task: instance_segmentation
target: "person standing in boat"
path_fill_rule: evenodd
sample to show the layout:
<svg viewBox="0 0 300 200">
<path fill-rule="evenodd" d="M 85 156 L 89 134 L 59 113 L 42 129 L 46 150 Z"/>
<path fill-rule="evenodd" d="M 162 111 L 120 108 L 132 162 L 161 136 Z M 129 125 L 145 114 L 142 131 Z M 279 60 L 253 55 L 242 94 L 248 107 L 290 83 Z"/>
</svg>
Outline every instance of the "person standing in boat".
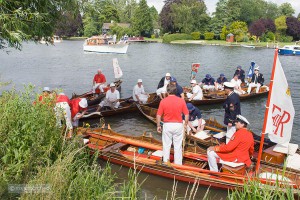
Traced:
<svg viewBox="0 0 300 200">
<path fill-rule="evenodd" d="M 78 127 L 79 119 L 83 117 L 83 116 L 87 111 L 87 105 L 88 107 L 87 99 L 85 98 L 76 98 L 71 100 L 70 99 L 71 115 L 72 119 L 72 123 L 73 127 Z"/>
<path fill-rule="evenodd" d="M 245 72 L 242 68 L 241 66 L 238 66 L 234 74 L 235 75 L 233 76 L 238 75 L 238 79 L 240 79 L 242 83 L 245 83 Z"/>
<path fill-rule="evenodd" d="M 157 89 L 156 94 L 157 92 L 157 94 L 161 99 L 165 98 L 165 95 L 167 91 L 167 89 L 166 89 L 168 84 L 170 83 L 171 75 L 170 73 L 166 73 L 165 77 L 162 77 L 162 78 L 159 83 Z"/>
<path fill-rule="evenodd" d="M 119 98 L 120 100 L 120 94 L 118 90 L 116 90 L 116 87 L 114 83 L 111 83 L 110 86 L 110 91 L 109 89 L 106 93 L 106 97 L 100 103 L 98 108 L 96 112 L 98 112 L 100 111 L 102 107 L 106 106 L 111 108 L 112 109 L 117 109 L 120 105 Z"/>
<path fill-rule="evenodd" d="M 264 79 L 263 74 L 259 73 L 259 66 L 257 66 L 254 70 L 254 74 L 252 76 L 251 82 L 248 87 L 247 93 L 250 94 L 252 89 L 252 87 L 256 87 L 256 93 L 258 93 L 261 86 L 263 86 L 264 82 Z"/>
<path fill-rule="evenodd" d="M 170 159 L 170 150 L 173 141 L 174 151 L 174 163 L 177 164 L 182 165 L 182 146 L 184 131 L 187 127 L 189 115 L 189 112 L 185 103 L 184 99 L 180 98 L 176 96 L 177 91 L 176 86 L 169 84 L 167 87 L 168 96 L 160 102 L 159 107 L 157 113 L 157 132 L 162 133 L 163 153 L 163 162 L 167 163 Z M 162 116 L 164 122 L 162 130 L 161 124 L 161 120 Z M 182 123 L 182 114 L 184 114 L 184 123 Z"/>
<path fill-rule="evenodd" d="M 61 127 L 61 122 L 62 122 L 64 118 L 65 120 L 67 131 L 67 138 L 71 138 L 73 133 L 72 119 L 71 116 L 70 99 L 63 93 L 59 93 L 58 97 L 57 95 L 56 103 L 54 109 L 56 114 L 57 124 L 58 127 Z"/>
<path fill-rule="evenodd" d="M 176 96 L 181 98 L 184 99 L 184 94 L 183 89 L 177 82 L 176 78 L 172 77 L 171 77 L 170 81 L 170 85 L 172 85 L 176 86 L 177 93 L 176 91 Z"/>
<path fill-rule="evenodd" d="M 215 88 L 215 79 L 213 78 L 212 77 L 210 74 L 206 74 L 205 78 L 204 78 L 200 84 L 200 86 L 203 85 L 203 89 L 206 90 L 214 90 Z"/>
<path fill-rule="evenodd" d="M 241 88 L 241 83 L 242 83 L 240 79 L 238 79 L 238 75 L 236 74 L 230 82 L 234 85 L 234 92 L 240 95 L 243 94 L 247 93 Z"/>
<path fill-rule="evenodd" d="M 191 103 L 188 103 L 186 104 L 189 112 L 189 117 L 187 129 L 187 133 L 190 134 L 191 129 L 193 133 L 196 133 L 204 130 L 205 123 L 206 123 L 204 119 L 202 119 L 202 114 L 200 110 Z"/>
<path fill-rule="evenodd" d="M 186 94 L 188 99 L 190 100 L 188 101 L 197 100 L 202 100 L 203 96 L 203 93 L 201 87 L 197 84 L 196 80 L 191 80 L 191 83 L 190 81 L 192 88 L 192 93 L 188 93 Z"/>
<path fill-rule="evenodd" d="M 237 115 L 237 119 L 235 125 L 237 130 L 234 134 L 227 145 L 210 146 L 207 150 L 208 161 L 210 170 L 211 171 L 219 172 L 218 171 L 217 159 L 220 159 L 220 164 L 223 161 L 239 163 L 244 163 L 248 168 L 251 164 L 251 157 L 254 151 L 254 139 L 252 133 L 246 127 L 250 124 L 246 118 L 240 115 Z"/>
<path fill-rule="evenodd" d="M 228 143 L 232 136 L 236 131 L 236 129 L 234 125 L 234 121 L 236 118 L 236 116 L 241 114 L 240 102 L 239 95 L 234 92 L 234 84 L 233 84 L 230 82 L 225 82 L 224 84 L 224 88 L 226 95 L 227 93 L 227 98 L 224 103 L 223 106 L 223 107 L 225 110 L 224 119 L 224 123 L 227 127 L 226 138 L 226 144 Z"/>
<path fill-rule="evenodd" d="M 94 77 L 93 82 L 93 94 L 97 93 L 96 92 L 96 88 L 97 89 L 101 90 L 99 91 L 103 93 L 104 91 L 105 86 L 106 88 L 106 78 L 104 74 L 103 74 L 101 69 L 98 69 L 97 73 Z"/>
<path fill-rule="evenodd" d="M 139 102 L 141 104 L 145 104 L 147 102 L 149 95 L 146 93 L 145 92 L 144 88 L 142 84 L 142 79 L 138 79 L 137 83 L 138 84 L 134 86 L 133 91 L 133 100 Z"/>
<path fill-rule="evenodd" d="M 218 90 L 224 90 L 224 82 L 228 82 L 227 78 L 225 76 L 222 72 L 220 75 L 220 76 L 215 83 L 215 89 Z"/>
</svg>

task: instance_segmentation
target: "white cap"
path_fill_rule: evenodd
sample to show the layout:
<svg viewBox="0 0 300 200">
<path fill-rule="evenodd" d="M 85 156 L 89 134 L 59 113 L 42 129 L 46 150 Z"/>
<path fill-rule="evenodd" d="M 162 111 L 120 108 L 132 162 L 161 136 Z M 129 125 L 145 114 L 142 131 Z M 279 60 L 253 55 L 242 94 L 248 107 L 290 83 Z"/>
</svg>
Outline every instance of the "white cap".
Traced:
<svg viewBox="0 0 300 200">
<path fill-rule="evenodd" d="M 82 108 L 87 108 L 88 105 L 87 100 L 86 98 L 82 98 L 80 102 L 79 101 L 79 106 Z"/>
<path fill-rule="evenodd" d="M 256 66 L 254 70 L 258 70 L 259 72 L 259 66 L 257 66 L 257 68 Z"/>
<path fill-rule="evenodd" d="M 228 88 L 234 88 L 234 84 L 230 82 L 224 82 L 224 86 Z"/>
<path fill-rule="evenodd" d="M 197 83 L 196 80 L 191 80 L 190 84 L 191 83 L 192 84 L 196 84 Z"/>
<path fill-rule="evenodd" d="M 166 73 L 165 77 L 166 76 L 171 76 L 171 74 L 170 73 Z"/>
<path fill-rule="evenodd" d="M 111 83 L 110 86 L 110 87 L 114 87 L 115 85 L 115 83 Z"/>
<path fill-rule="evenodd" d="M 62 92 L 60 93 L 58 94 L 60 95 L 64 95 L 66 94 Z"/>
<path fill-rule="evenodd" d="M 237 115 L 237 119 L 249 125 L 250 124 L 248 120 L 244 117 L 241 115 Z"/>
<path fill-rule="evenodd" d="M 143 81 L 141 80 L 143 79 L 138 79 L 137 81 L 138 83 Z"/>
<path fill-rule="evenodd" d="M 43 93 L 45 91 L 50 92 L 50 88 L 48 87 L 44 87 L 43 89 Z"/>
</svg>

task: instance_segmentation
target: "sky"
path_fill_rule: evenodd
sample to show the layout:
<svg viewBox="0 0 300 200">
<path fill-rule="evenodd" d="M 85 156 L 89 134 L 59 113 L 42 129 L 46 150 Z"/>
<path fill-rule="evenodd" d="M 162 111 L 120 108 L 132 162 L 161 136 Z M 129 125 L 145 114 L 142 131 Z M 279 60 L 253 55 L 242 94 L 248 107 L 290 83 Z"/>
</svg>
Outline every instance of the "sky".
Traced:
<svg viewBox="0 0 300 200">
<path fill-rule="evenodd" d="M 277 4 L 277 5 L 281 5 L 281 4 L 286 2 L 290 3 L 295 10 L 295 16 L 298 16 L 298 13 L 300 13 L 300 0 L 266 0 L 269 2 L 273 2 Z M 163 0 L 147 0 L 148 4 L 150 7 L 153 6 L 160 12 L 164 4 Z M 211 14 L 215 11 L 216 3 L 219 1 L 217 0 L 204 0 L 206 5 L 208 9 L 208 12 Z"/>
</svg>

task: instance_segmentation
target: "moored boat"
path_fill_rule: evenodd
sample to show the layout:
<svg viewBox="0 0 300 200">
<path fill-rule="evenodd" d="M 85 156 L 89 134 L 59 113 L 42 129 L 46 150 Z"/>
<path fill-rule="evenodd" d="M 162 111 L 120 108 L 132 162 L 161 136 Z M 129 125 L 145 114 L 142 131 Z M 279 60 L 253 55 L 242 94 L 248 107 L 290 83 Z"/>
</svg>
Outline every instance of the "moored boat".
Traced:
<svg viewBox="0 0 300 200">
<path fill-rule="evenodd" d="M 114 42 L 109 40 L 102 36 L 93 36 L 93 37 L 86 39 L 83 45 L 83 50 L 86 52 L 106 53 L 110 53 L 125 54 L 127 53 L 127 51 L 129 44 L 125 41 Z"/>
<path fill-rule="evenodd" d="M 282 55 L 300 55 L 300 45 L 285 45 L 283 48 L 279 48 L 278 51 L 279 54 Z"/>
</svg>

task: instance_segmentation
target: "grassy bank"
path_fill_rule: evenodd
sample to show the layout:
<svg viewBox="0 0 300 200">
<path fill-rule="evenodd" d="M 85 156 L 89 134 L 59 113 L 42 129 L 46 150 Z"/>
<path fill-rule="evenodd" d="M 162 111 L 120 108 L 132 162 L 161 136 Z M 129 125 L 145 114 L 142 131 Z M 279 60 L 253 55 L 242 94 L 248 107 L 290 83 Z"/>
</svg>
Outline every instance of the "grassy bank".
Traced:
<svg viewBox="0 0 300 200">
<path fill-rule="evenodd" d="M 99 168 L 97 161 L 97 155 L 91 158 L 86 148 L 82 143 L 80 138 L 76 138 L 71 141 L 65 141 L 63 129 L 56 127 L 56 122 L 51 99 L 42 104 L 37 101 L 38 95 L 33 92 L 33 88 L 29 86 L 20 93 L 14 90 L 8 92 L 4 92 L 0 98 L 0 141 L 1 145 L 0 152 L 0 199 L 7 199 L 17 198 L 24 199 L 111 199 L 118 198 L 137 199 L 138 191 L 138 187 L 135 177 L 130 174 L 130 180 L 120 184 L 115 183 L 115 175 L 112 174 L 109 167 L 104 169 Z M 18 187 L 24 188 L 25 185 L 28 193 L 21 193 Z M 33 98 L 37 103 L 33 105 Z"/>
<path fill-rule="evenodd" d="M 70 41 L 84 40 L 88 38 L 89 37 L 64 37 L 63 40 L 72 40 Z"/>
</svg>

